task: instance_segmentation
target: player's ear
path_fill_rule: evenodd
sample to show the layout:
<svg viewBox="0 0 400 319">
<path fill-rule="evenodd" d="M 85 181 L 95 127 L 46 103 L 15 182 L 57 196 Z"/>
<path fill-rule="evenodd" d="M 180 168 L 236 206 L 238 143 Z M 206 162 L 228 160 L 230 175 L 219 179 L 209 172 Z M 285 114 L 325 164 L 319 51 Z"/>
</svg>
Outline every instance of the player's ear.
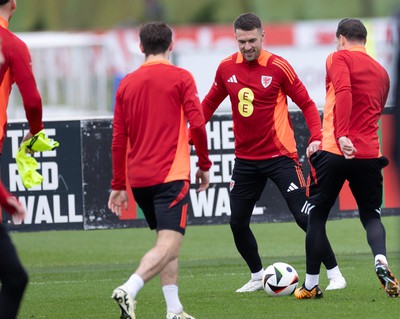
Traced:
<svg viewBox="0 0 400 319">
<path fill-rule="evenodd" d="M 168 51 L 172 51 L 174 47 L 174 42 L 171 42 L 169 47 L 168 50 Z"/>
<path fill-rule="evenodd" d="M 141 42 L 139 45 L 139 47 L 142 53 L 145 53 L 144 48 Z"/>
<path fill-rule="evenodd" d="M 346 37 L 342 35 L 340 35 L 340 39 L 341 47 L 344 48 L 347 41 Z"/>
</svg>

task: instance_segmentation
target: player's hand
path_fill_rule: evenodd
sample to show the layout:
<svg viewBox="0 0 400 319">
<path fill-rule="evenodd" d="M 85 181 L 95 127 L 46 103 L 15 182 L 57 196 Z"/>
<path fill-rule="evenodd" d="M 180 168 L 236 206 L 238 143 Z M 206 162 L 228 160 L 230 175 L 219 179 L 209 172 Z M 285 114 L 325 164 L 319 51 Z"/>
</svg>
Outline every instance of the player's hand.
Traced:
<svg viewBox="0 0 400 319">
<path fill-rule="evenodd" d="M 340 148 L 343 154 L 346 159 L 352 159 L 355 157 L 355 153 L 357 153 L 357 151 L 350 139 L 347 137 L 343 136 L 338 138 Z"/>
<path fill-rule="evenodd" d="M 29 131 L 24 137 L 21 142 L 22 145 L 25 141 L 26 141 L 33 137 L 33 136 Z M 26 149 L 26 153 L 30 153 L 28 154 L 34 155 L 34 151 L 33 151 L 27 147 Z"/>
<path fill-rule="evenodd" d="M 128 209 L 128 196 L 126 191 L 124 190 L 113 190 L 110 194 L 108 203 L 108 207 L 115 215 L 120 216 L 121 216 L 122 212 L 122 208 Z"/>
<path fill-rule="evenodd" d="M 203 171 L 199 168 L 196 173 L 196 183 L 199 184 L 200 182 L 200 185 L 198 189 L 196 191 L 197 193 L 206 190 L 209 186 L 209 171 Z"/>
<path fill-rule="evenodd" d="M 14 209 L 12 216 L 12 219 L 13 223 L 17 225 L 22 223 L 22 222 L 25 218 L 26 214 L 26 210 L 25 209 L 15 197 L 11 196 L 12 197 L 8 197 L 7 200 L 8 204 Z"/>
<path fill-rule="evenodd" d="M 321 141 L 314 141 L 310 143 L 306 150 L 306 154 L 307 158 L 310 158 L 310 156 L 319 150 L 319 147 L 321 143 Z"/>
</svg>

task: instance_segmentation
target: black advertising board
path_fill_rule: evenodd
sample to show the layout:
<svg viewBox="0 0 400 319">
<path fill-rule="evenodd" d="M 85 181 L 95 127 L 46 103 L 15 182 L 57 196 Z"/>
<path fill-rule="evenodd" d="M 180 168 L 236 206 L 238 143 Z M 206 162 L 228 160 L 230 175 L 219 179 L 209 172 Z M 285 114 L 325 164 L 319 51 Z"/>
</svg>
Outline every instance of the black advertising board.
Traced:
<svg viewBox="0 0 400 319">
<path fill-rule="evenodd" d="M 136 205 L 131 194 L 129 209 L 125 212 L 121 218 L 116 217 L 107 207 L 108 200 L 111 189 L 112 172 L 111 155 L 112 127 L 112 119 L 107 119 L 85 120 L 81 121 L 82 152 L 83 172 L 84 198 L 84 212 L 85 210 L 84 225 L 85 229 L 113 228 L 132 227 L 141 227 L 146 225 L 143 216 L 136 215 Z M 128 192 L 130 192 L 128 185 L 127 187 Z"/>
<path fill-rule="evenodd" d="M 21 202 L 26 208 L 28 213 L 25 222 L 21 225 L 12 225 L 8 213 L 2 212 L 3 221 L 11 230 L 20 231 L 71 229 L 90 229 L 147 227 L 142 211 L 136 204 L 128 184 L 129 207 L 118 217 L 111 213 L 107 206 L 112 176 L 111 149 L 112 133 L 112 118 L 84 120 L 45 122 L 45 129 L 48 136 L 60 142 L 60 146 L 56 150 L 34 155 L 39 164 L 39 172 L 45 177 L 42 185 L 29 189 L 24 187 L 18 174 L 15 158 L 21 139 L 25 135 L 27 127 L 24 123 L 9 123 L 1 160 L 1 171 L 3 183 Z M 213 165 L 210 170 L 210 187 L 206 192 L 196 193 L 196 185 L 191 183 L 190 192 L 190 203 L 188 211 L 188 225 L 225 224 L 229 222 L 230 214 L 229 186 L 234 162 L 234 140 L 231 114 L 219 114 L 213 116 L 207 127 L 209 151 Z M 256 204 L 252 218 L 253 222 L 285 222 L 293 220 L 286 203 L 275 185 L 268 181 L 260 199 Z M 381 209 L 385 216 L 400 214 L 400 198 L 390 190 L 399 188 L 400 181 L 393 169 L 393 164 L 384 169 L 384 201 Z M 301 111 L 289 113 L 295 132 L 300 162 L 306 177 L 310 168 L 304 152 L 308 144 L 309 133 Z M 346 184 L 330 214 L 331 219 L 354 217 L 358 216 L 357 207 Z M 382 119 L 383 127 L 381 131 L 383 150 L 390 156 L 390 137 L 393 118 L 392 113 L 386 112 Z M 191 182 L 194 183 L 197 157 L 192 149 L 191 154 Z"/>
<path fill-rule="evenodd" d="M 41 153 L 35 153 L 35 158 L 39 165 L 38 171 L 43 177 L 42 184 L 29 189 L 25 188 L 18 173 L 15 157 L 22 139 L 27 131 L 27 123 L 8 123 L 6 136 L 1 159 L 1 173 L 2 181 L 8 190 L 14 194 L 27 209 L 27 217 L 22 225 L 12 225 L 8 214 L 3 211 L 3 223 L 8 224 L 9 229 L 28 230 L 82 229 L 83 219 L 82 200 L 82 183 L 80 129 L 80 121 L 55 121 L 44 123 L 46 135 L 60 143 L 59 147 L 53 151 L 49 151 Z"/>
</svg>

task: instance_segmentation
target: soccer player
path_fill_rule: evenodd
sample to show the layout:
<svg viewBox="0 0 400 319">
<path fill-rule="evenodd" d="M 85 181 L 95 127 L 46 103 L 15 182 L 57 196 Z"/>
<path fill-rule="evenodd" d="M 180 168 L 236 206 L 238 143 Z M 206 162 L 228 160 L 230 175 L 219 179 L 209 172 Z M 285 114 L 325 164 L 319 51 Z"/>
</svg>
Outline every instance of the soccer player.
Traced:
<svg viewBox="0 0 400 319">
<path fill-rule="evenodd" d="M 126 167 L 129 182 L 136 201 L 143 211 L 150 229 L 156 229 L 157 235 L 156 245 L 142 257 L 139 266 L 126 282 L 113 291 L 112 296 L 121 308 L 121 318 L 135 318 L 135 298 L 141 287 L 156 275 L 160 275 L 162 289 L 167 307 L 167 319 L 195 319 L 185 312 L 178 296 L 178 257 L 186 226 L 189 195 L 190 169 L 190 156 L 188 142 L 187 120 L 190 125 L 190 133 L 199 159 L 196 180 L 201 182 L 197 191 L 202 191 L 208 188 L 211 163 L 208 154 L 205 122 L 194 79 L 188 71 L 172 65 L 168 60 L 173 47 L 172 32 L 169 26 L 161 22 L 152 22 L 141 27 L 139 34 L 141 51 L 145 54 L 145 62 L 139 69 L 129 74 L 122 80 L 117 90 L 113 126 L 112 154 L 113 172 L 112 189 L 108 205 L 112 212 L 119 216 L 123 205 L 127 209 L 128 199 L 125 184 Z M 129 140 L 130 150 L 126 149 Z"/>
<path fill-rule="evenodd" d="M 7 124 L 7 108 L 9 96 L 13 82 L 17 84 L 22 97 L 26 115 L 30 128 L 30 132 L 23 138 L 22 142 L 30 138 L 43 129 L 42 116 L 42 104 L 41 97 L 38 91 L 32 70 L 30 53 L 25 43 L 7 29 L 9 21 L 13 15 L 17 7 L 16 0 L 0 0 L 0 36 L 3 40 L 3 53 L 5 58 L 5 62 L 0 70 L 0 155 L 2 150 Z"/>
<path fill-rule="evenodd" d="M 11 32 L 7 30 L 8 22 L 13 15 L 16 9 L 16 0 L 0 0 L 0 37 L 2 42 L 0 76 L 0 155 L 5 135 L 5 130 L 7 122 L 7 107 L 9 95 L 11 91 L 11 87 L 14 82 L 18 85 L 23 101 L 30 130 L 23 139 L 24 141 L 30 138 L 39 131 L 43 129 L 42 116 L 42 104 L 40 95 L 37 89 L 35 80 L 32 71 L 30 54 L 26 45 L 17 37 Z M 23 295 L 28 282 L 28 276 L 18 257 L 16 250 L 4 226 L 0 223 L 0 279 L 1 283 L 0 300 L 0 318 L 8 319 L 12 319 L 16 318 Z M 14 222 L 19 223 L 25 218 L 26 211 L 15 198 L 8 193 L 0 183 L 0 203 L 12 216 Z"/>
<path fill-rule="evenodd" d="M 1 284 L 0 297 L 0 318 L 9 319 L 16 319 L 19 308 L 28 280 L 28 276 L 19 259 L 14 246 L 4 226 L 0 222 L 0 280 Z M 8 211 L 12 216 L 15 223 L 19 223 L 25 218 L 26 212 L 22 206 L 11 194 L 7 192 L 2 183 L 0 181 L 0 205 Z M 2 40 L 0 37 L 0 67 L 4 64 L 5 60 L 2 50 Z"/>
<path fill-rule="evenodd" d="M 231 216 L 230 225 L 237 249 L 249 267 L 251 274 L 251 280 L 236 292 L 250 292 L 262 289 L 263 266 L 258 251 L 257 242 L 250 228 L 250 221 L 254 207 L 262 192 L 268 179 L 274 182 L 282 194 L 298 225 L 306 232 L 308 218 L 307 211 L 309 207 L 306 199 L 305 184 L 301 165 L 298 160 L 296 144 L 288 110 L 287 97 L 291 98 L 302 111 L 311 134 L 309 149 L 316 150 L 321 140 L 321 120 L 315 104 L 311 99 L 306 89 L 288 62 L 284 59 L 262 48 L 265 32 L 258 16 L 252 13 L 243 13 L 234 21 L 234 33 L 240 50 L 221 62 L 216 72 L 214 83 L 202 102 L 205 119 L 209 120 L 222 101 L 228 96 L 230 97 L 235 138 L 235 163 L 231 180 L 230 199 Z M 330 283 L 327 289 L 345 289 L 346 282 L 339 269 L 335 256 L 327 239 L 324 242 L 324 261 Z"/>
<path fill-rule="evenodd" d="M 322 292 L 319 287 L 319 274 L 322 257 L 324 253 L 324 244 L 327 240 L 326 225 L 329 213 L 345 181 L 349 181 L 349 185 L 358 206 L 360 220 L 366 232 L 368 243 L 373 253 L 376 273 L 388 296 L 395 297 L 399 296 L 399 283 L 389 269 L 386 254 L 386 241 L 385 228 L 381 221 L 382 187 L 382 168 L 388 164 L 387 159 L 381 155 L 378 133 L 378 122 L 387 99 L 389 90 L 389 76 L 381 65 L 367 54 L 365 47 L 368 32 L 360 20 L 347 17 L 339 22 L 336 33 L 337 51 L 329 55 L 326 61 L 326 101 L 324 110 L 322 142 L 317 152 L 310 151 L 311 173 L 310 195 L 309 200 L 311 204 L 306 240 L 306 276 L 304 284 L 294 292 L 297 299 L 322 298 Z"/>
</svg>

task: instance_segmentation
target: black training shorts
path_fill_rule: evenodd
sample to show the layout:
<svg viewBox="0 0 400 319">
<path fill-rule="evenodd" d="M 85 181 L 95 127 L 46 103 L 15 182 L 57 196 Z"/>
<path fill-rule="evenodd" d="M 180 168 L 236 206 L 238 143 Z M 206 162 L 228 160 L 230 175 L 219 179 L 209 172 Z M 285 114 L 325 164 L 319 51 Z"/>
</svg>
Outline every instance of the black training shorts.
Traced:
<svg viewBox="0 0 400 319">
<path fill-rule="evenodd" d="M 173 230 L 183 234 L 185 233 L 187 218 L 187 214 L 189 198 L 189 181 L 185 181 L 181 180 L 142 188 L 132 188 L 134 197 L 139 206 L 142 210 L 150 229 L 163 230 Z"/>
<path fill-rule="evenodd" d="M 292 158 L 285 156 L 278 157 L 266 160 L 245 160 L 236 158 L 230 185 L 230 196 L 233 198 L 253 200 L 258 201 L 269 178 L 278 188 L 286 200 L 291 195 L 301 192 L 305 192 L 305 181 L 301 165 Z"/>
</svg>

